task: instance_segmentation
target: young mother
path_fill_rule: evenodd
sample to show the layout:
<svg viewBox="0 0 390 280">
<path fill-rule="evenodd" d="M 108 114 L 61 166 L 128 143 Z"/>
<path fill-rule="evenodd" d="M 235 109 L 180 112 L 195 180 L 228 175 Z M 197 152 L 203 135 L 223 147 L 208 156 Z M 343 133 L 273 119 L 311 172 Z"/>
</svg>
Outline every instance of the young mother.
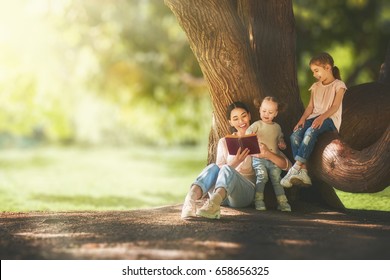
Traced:
<svg viewBox="0 0 390 280">
<path fill-rule="evenodd" d="M 182 210 L 181 218 L 186 219 L 192 217 L 199 216 L 211 219 L 220 219 L 220 206 L 221 204 L 236 208 L 249 206 L 253 202 L 255 193 L 255 174 L 252 167 L 252 161 L 248 149 L 243 150 L 239 149 L 236 155 L 229 155 L 226 144 L 225 138 L 221 138 L 218 143 L 216 162 L 209 165 L 204 169 L 192 184 L 189 192 L 186 196 Z M 247 106 L 241 102 L 234 102 L 228 106 L 226 115 L 230 125 L 236 129 L 235 135 L 244 136 L 247 129 L 250 126 L 251 116 Z M 270 152 L 267 147 L 262 145 L 260 154 L 255 156 L 268 159 L 283 170 L 287 170 L 292 166 L 287 158 Z M 196 210 L 196 200 L 209 192 L 210 198 L 200 209 Z"/>
</svg>

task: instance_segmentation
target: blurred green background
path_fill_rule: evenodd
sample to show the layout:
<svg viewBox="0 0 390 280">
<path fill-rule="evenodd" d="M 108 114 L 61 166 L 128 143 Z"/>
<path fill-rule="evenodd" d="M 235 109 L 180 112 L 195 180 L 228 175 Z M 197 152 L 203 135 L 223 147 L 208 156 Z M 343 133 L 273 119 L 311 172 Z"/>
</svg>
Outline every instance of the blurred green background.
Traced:
<svg viewBox="0 0 390 280">
<path fill-rule="evenodd" d="M 96 1 L 46 0 L 0 0 L 0 211 L 71 210 L 123 210 L 181 203 L 190 184 L 206 163 L 208 134 L 211 122 L 211 106 L 207 88 L 198 65 L 189 47 L 186 37 L 173 15 L 161 0 L 102 0 Z M 313 80 L 307 65 L 310 55 L 325 50 L 332 54 L 344 80 L 350 86 L 376 80 L 388 46 L 390 35 L 390 1 L 348 0 L 344 1 L 334 0 L 312 4 L 309 0 L 293 1 L 297 27 L 297 59 L 299 84 L 304 102 L 308 100 L 308 89 Z M 390 189 L 379 193 L 355 195 L 338 192 L 347 208 L 386 210 L 390 211 Z"/>
</svg>

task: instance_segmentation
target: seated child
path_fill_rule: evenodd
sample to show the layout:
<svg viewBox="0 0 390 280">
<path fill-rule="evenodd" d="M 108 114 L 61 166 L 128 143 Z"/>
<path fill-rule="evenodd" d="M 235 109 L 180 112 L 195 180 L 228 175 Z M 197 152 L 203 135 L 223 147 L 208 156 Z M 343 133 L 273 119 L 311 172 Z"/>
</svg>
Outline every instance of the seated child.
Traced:
<svg viewBox="0 0 390 280">
<path fill-rule="evenodd" d="M 259 111 L 260 115 L 260 120 L 256 121 L 247 129 L 246 134 L 256 133 L 259 142 L 259 146 L 265 145 L 274 153 L 281 154 L 280 149 L 284 150 L 286 147 L 280 125 L 272 121 L 277 115 L 279 110 L 282 105 L 277 101 L 275 97 L 266 96 L 261 103 Z M 282 211 L 291 211 L 291 208 L 288 202 L 283 188 L 280 183 L 281 179 L 281 169 L 272 162 L 264 158 L 257 157 L 253 154 L 252 159 L 252 163 L 256 176 L 255 208 L 258 210 L 266 210 L 264 202 L 264 193 L 265 185 L 270 177 L 278 204 L 278 209 Z"/>
</svg>

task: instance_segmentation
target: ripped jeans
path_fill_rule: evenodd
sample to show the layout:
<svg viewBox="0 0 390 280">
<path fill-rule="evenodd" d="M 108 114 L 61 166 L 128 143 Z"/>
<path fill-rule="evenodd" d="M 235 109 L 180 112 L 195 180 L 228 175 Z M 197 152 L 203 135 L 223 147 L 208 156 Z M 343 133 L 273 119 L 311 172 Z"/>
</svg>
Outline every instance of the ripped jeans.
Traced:
<svg viewBox="0 0 390 280">
<path fill-rule="evenodd" d="M 196 179 L 192 185 L 198 185 L 202 190 L 203 194 L 206 194 L 207 192 L 211 192 L 216 188 L 222 187 L 226 190 L 227 194 L 227 198 L 223 201 L 222 205 L 225 205 L 236 208 L 246 207 L 250 205 L 253 201 L 255 194 L 255 188 L 254 183 L 246 178 L 238 172 L 233 168 L 227 165 L 223 165 L 220 169 L 215 163 L 212 163 L 207 166 Z"/>
<path fill-rule="evenodd" d="M 313 118 L 305 121 L 303 129 L 302 127 L 292 133 L 290 137 L 291 144 L 293 156 L 295 160 L 303 163 L 307 163 L 306 162 L 313 150 L 316 142 L 319 136 L 323 133 L 329 131 L 337 131 L 332 119 L 328 118 L 323 122 L 322 126 L 318 129 L 313 129 L 311 126 L 315 118 Z"/>
<path fill-rule="evenodd" d="M 256 192 L 264 193 L 265 186 L 269 179 L 271 180 L 274 191 L 276 196 L 284 195 L 285 194 L 283 186 L 280 184 L 281 178 L 281 174 L 282 170 L 271 161 L 263 158 L 259 158 L 253 157 L 252 160 L 252 165 L 254 170 L 256 174 Z"/>
</svg>

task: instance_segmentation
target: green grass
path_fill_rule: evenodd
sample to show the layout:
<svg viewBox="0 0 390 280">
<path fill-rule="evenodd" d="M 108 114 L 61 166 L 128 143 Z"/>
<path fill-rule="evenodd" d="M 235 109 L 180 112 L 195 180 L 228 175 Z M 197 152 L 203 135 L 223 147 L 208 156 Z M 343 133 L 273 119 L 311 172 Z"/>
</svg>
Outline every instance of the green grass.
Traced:
<svg viewBox="0 0 390 280">
<path fill-rule="evenodd" d="M 387 188 L 380 192 L 375 193 L 353 194 L 340 191 L 336 190 L 336 192 L 346 208 L 351 209 L 379 210 L 380 211 L 390 211 L 390 187 Z"/>
<path fill-rule="evenodd" d="M 141 147 L 125 148 L 103 148 L 97 149 L 73 148 L 59 148 L 52 147 L 48 148 L 17 150 L 0 150 L 0 212 L 51 211 L 124 210 L 154 207 L 182 203 L 189 186 L 206 164 L 207 149 L 203 147 L 193 148 L 166 148 L 162 149 Z M 390 187 L 381 192 L 373 194 L 353 194 L 336 191 L 347 208 L 360 209 L 390 211 Z"/>
<path fill-rule="evenodd" d="M 133 148 L 114 148 L 94 149 L 72 148 L 52 148 L 29 150 L 0 150 L 0 211 L 47 211 L 90 210 L 122 210 L 152 207 L 181 203 L 191 183 L 201 168 L 205 166 L 207 149 L 194 148 L 190 149 L 159 149 L 137 147 Z"/>
</svg>

